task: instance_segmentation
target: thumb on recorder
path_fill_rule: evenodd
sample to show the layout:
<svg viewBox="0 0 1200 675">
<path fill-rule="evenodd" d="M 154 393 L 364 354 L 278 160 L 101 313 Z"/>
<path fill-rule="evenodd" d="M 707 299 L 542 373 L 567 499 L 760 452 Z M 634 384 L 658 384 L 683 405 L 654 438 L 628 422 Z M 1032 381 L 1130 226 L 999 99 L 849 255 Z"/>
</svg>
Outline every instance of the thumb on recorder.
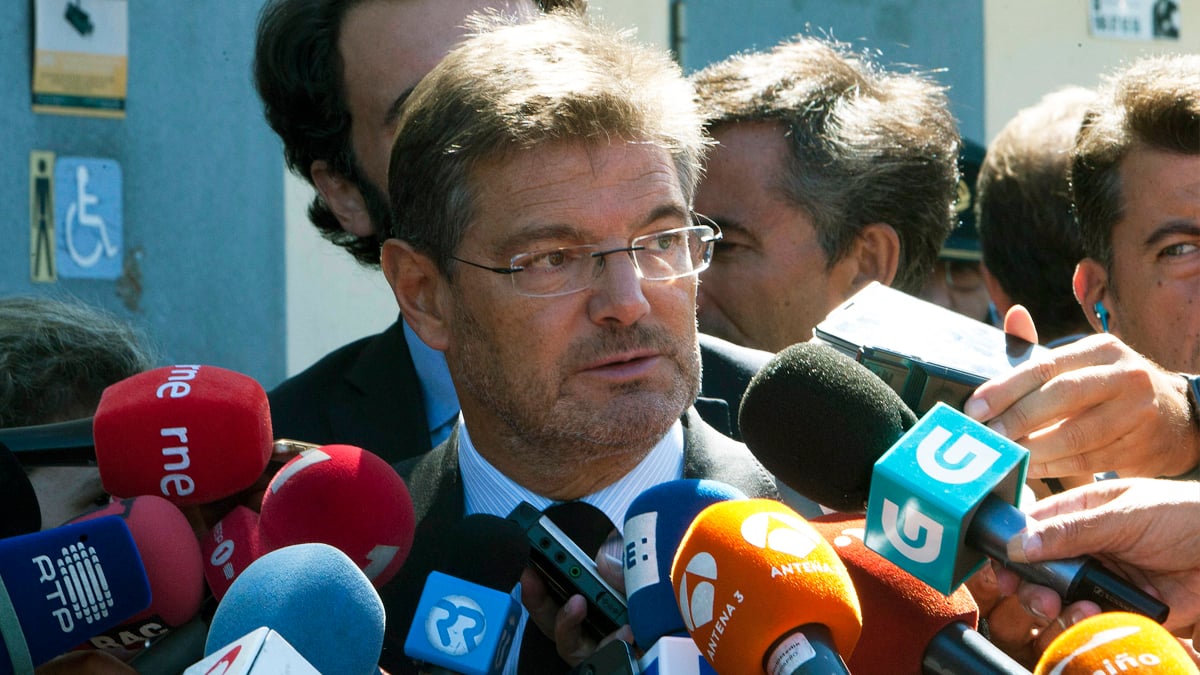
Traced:
<svg viewBox="0 0 1200 675">
<path fill-rule="evenodd" d="M 1034 503 L 1028 513 L 1037 520 L 1008 542 L 1008 553 L 1013 560 L 1035 562 L 1083 554 L 1093 554 L 1171 606 L 1166 629 L 1193 631 L 1200 620 L 1200 517 L 1200 486 L 1194 482 L 1136 478 L 1104 481 L 1079 487 Z M 1005 592 L 1018 591 L 1024 605 L 1053 619 L 1064 613 L 1060 598 L 1051 590 L 1031 584 L 1020 584 L 1013 573 L 997 565 L 997 574 Z"/>
</svg>

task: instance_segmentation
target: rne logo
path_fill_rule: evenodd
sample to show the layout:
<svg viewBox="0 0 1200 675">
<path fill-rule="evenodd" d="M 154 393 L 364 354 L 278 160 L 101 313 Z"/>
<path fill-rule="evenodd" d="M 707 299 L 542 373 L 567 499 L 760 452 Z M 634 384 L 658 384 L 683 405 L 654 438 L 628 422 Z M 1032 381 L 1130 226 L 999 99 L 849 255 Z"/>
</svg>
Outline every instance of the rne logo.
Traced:
<svg viewBox="0 0 1200 675">
<path fill-rule="evenodd" d="M 714 614 L 715 582 L 717 578 L 717 565 L 714 557 L 706 552 L 699 552 L 688 562 L 679 585 L 679 606 L 687 628 L 692 632 L 712 621 Z"/>
</svg>

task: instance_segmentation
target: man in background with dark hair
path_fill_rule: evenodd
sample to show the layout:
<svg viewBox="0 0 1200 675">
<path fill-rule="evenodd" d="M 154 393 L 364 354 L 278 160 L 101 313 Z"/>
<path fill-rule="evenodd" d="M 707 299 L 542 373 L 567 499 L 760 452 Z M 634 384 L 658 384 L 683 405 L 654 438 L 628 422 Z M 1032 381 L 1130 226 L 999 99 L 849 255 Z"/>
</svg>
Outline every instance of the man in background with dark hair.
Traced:
<svg viewBox="0 0 1200 675">
<path fill-rule="evenodd" d="M 255 80 L 269 124 L 282 139 L 288 166 L 315 186 L 317 193 L 309 210 L 310 219 L 326 238 L 349 251 L 363 266 L 378 267 L 381 242 L 390 219 L 385 189 L 388 158 L 396 122 L 413 87 L 465 34 L 466 18 L 473 12 L 488 11 L 525 18 L 556 8 L 582 13 L 583 0 L 406 0 L 270 0 L 260 16 L 254 64 Z M 460 406 L 442 354 L 422 343 L 401 318 L 384 332 L 343 346 L 270 392 L 272 419 L 277 435 L 318 443 L 338 442 L 359 445 L 393 462 L 424 452 L 444 440 L 457 420 Z M 705 377 L 696 406 L 704 418 L 724 433 L 738 438 L 737 407 L 747 383 L 770 357 L 704 336 L 701 340 Z"/>
<path fill-rule="evenodd" d="M 950 205 L 954 197 L 959 136 L 942 89 L 924 76 L 886 71 L 842 44 L 811 37 L 797 37 L 766 52 L 736 55 L 691 76 L 710 132 L 717 143 L 711 154 L 697 196 L 697 211 L 715 220 L 724 234 L 699 290 L 700 329 L 736 343 L 773 352 L 812 337 L 812 329 L 832 309 L 873 280 L 913 293 L 919 290 L 951 225 Z"/>
<path fill-rule="evenodd" d="M 1018 112 L 992 141 L 979 174 L 977 211 L 986 285 L 1000 317 L 1015 303 L 1028 309 L 1036 325 L 1040 342 L 1051 347 L 1072 342 L 1093 332 L 1073 293 L 1071 281 L 1077 263 L 1083 258 L 1081 239 L 1072 208 L 1068 177 L 1071 153 L 1084 114 L 1095 99 L 1095 92 L 1079 87 L 1068 87 L 1044 96 L 1038 103 Z"/>
<path fill-rule="evenodd" d="M 1107 78 L 1085 117 L 1074 145 L 1071 172 L 1072 196 L 1086 257 L 1076 266 L 1073 290 L 1093 329 L 1102 333 L 1054 350 L 1050 357 L 980 386 L 963 410 L 1031 450 L 1030 479 L 1115 471 L 1123 477 L 1196 477 L 1200 460 L 1200 414 L 1195 391 L 1200 382 L 1181 373 L 1200 373 L 1200 262 L 1200 55 L 1149 56 Z"/>
<path fill-rule="evenodd" d="M 0 428 L 31 426 L 88 417 L 94 413 L 105 387 L 154 367 L 156 358 L 143 336 L 131 326 L 108 313 L 73 300 L 38 297 L 12 297 L 0 299 Z M 31 467 L 27 472 L 39 499 L 42 528 L 54 527 L 94 506 L 109 503 L 96 467 Z"/>
</svg>

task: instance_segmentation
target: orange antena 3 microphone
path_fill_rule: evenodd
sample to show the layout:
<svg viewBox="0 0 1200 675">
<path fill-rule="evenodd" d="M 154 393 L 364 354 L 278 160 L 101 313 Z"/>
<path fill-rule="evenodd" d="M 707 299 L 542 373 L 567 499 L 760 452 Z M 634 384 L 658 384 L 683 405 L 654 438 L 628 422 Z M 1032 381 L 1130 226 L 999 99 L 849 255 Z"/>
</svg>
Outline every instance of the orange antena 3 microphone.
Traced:
<svg viewBox="0 0 1200 675">
<path fill-rule="evenodd" d="M 787 506 L 773 500 L 757 499 L 721 502 L 702 510 L 684 535 L 672 565 L 671 576 L 684 621 L 700 651 L 718 673 L 765 673 L 772 675 L 848 674 L 844 660 L 852 654 L 862 629 L 862 618 L 857 596 L 846 569 L 835 551 L 813 527 Z"/>
</svg>

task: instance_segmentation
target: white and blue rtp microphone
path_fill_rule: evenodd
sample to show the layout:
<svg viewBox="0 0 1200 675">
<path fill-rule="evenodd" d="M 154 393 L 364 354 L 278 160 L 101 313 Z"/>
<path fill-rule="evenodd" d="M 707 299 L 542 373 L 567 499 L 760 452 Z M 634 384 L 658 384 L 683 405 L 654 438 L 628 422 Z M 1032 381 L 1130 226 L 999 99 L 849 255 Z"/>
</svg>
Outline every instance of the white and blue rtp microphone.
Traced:
<svg viewBox="0 0 1200 675">
<path fill-rule="evenodd" d="M 147 608 L 152 597 L 144 566 L 128 527 L 121 517 L 109 516 L 40 532 L 0 540 L 0 649 L 0 675 L 26 672 L 99 634 L 120 624 Z"/>
</svg>

